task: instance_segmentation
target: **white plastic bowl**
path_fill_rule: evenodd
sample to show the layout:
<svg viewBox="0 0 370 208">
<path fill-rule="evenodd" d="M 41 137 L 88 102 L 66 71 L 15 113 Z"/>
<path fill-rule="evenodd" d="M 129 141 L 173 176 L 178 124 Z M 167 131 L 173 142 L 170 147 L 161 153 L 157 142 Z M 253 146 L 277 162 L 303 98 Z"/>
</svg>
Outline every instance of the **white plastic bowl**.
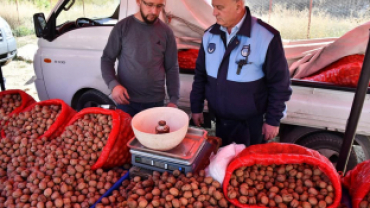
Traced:
<svg viewBox="0 0 370 208">
<path fill-rule="evenodd" d="M 146 147 L 154 150 L 165 151 L 169 150 L 175 147 L 182 142 L 187 132 L 189 123 L 189 116 L 183 111 L 179 109 L 170 107 L 155 107 L 143 111 L 135 115 L 132 120 L 132 127 L 135 135 L 139 142 Z M 170 128 L 170 132 L 162 134 L 155 134 L 155 128 L 160 120 L 164 120 Z"/>
</svg>

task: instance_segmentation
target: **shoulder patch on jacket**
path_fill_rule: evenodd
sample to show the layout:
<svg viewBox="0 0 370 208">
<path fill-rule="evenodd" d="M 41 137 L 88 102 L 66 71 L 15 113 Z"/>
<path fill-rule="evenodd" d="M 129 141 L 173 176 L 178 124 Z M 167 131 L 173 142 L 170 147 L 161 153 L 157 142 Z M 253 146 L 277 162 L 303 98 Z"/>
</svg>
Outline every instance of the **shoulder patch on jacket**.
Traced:
<svg viewBox="0 0 370 208">
<path fill-rule="evenodd" d="M 269 31 L 273 34 L 275 35 L 279 35 L 280 33 L 280 32 L 270 25 L 266 23 L 260 19 L 257 19 L 258 24 L 259 24 Z"/>
</svg>

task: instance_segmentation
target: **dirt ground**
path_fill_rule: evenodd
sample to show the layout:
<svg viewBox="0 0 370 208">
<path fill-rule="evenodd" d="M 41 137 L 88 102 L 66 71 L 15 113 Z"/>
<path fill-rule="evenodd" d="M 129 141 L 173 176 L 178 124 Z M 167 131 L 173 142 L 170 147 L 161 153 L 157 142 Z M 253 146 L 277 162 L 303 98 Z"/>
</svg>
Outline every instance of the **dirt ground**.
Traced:
<svg viewBox="0 0 370 208">
<path fill-rule="evenodd" d="M 5 87 L 7 90 L 10 89 L 19 89 L 23 90 L 32 96 L 35 100 L 39 100 L 35 86 L 33 82 L 29 84 L 27 83 L 34 75 L 33 67 L 32 63 L 28 63 L 24 61 L 14 60 L 8 64 L 7 65 L 2 67 L 3 74 L 5 78 Z"/>
<path fill-rule="evenodd" d="M 24 46 L 28 44 L 33 44 L 37 45 L 37 37 L 34 35 L 28 35 L 30 36 L 21 37 L 17 37 L 16 36 L 17 46 L 18 49 L 23 47 Z"/>
<path fill-rule="evenodd" d="M 19 89 L 23 90 L 32 96 L 35 100 L 39 101 L 39 100 L 35 86 L 32 80 L 35 76 L 33 68 L 33 63 L 29 60 L 23 60 L 16 58 L 5 66 L 2 66 L 2 70 L 5 81 L 5 89 Z M 18 50 L 25 46 L 25 45 L 30 44 L 37 45 L 37 38 L 33 35 L 24 37 L 16 38 Z"/>
</svg>

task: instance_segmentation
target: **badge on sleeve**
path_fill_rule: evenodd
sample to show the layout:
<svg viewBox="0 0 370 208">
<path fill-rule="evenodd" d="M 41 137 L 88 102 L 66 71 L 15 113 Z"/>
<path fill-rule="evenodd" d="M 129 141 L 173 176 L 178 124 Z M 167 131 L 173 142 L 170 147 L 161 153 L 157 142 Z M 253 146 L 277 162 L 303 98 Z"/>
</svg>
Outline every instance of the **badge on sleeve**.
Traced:
<svg viewBox="0 0 370 208">
<path fill-rule="evenodd" d="M 216 44 L 214 43 L 209 43 L 208 47 L 207 51 L 208 49 L 208 53 L 212 54 L 216 49 Z"/>
<path fill-rule="evenodd" d="M 248 57 L 250 54 L 250 44 L 248 45 L 244 45 L 241 51 L 241 55 L 244 57 Z"/>
</svg>

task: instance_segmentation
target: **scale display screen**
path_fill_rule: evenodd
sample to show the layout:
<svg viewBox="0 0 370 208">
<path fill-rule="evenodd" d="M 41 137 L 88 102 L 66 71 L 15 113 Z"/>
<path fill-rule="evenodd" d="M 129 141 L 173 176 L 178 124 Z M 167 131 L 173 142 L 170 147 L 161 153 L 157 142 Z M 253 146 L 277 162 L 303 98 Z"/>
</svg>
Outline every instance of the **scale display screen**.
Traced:
<svg viewBox="0 0 370 208">
<path fill-rule="evenodd" d="M 166 169 L 166 164 L 161 162 L 155 161 L 154 164 L 154 166 L 159 168 Z"/>
<path fill-rule="evenodd" d="M 161 161 L 153 160 L 145 157 L 135 156 L 134 159 L 135 164 L 142 164 L 144 165 L 153 167 L 158 169 L 174 171 L 175 170 L 180 170 L 180 171 L 185 173 L 185 170 L 186 168 L 176 164 L 168 163 Z"/>
<path fill-rule="evenodd" d="M 149 165 L 152 165 L 152 160 L 149 159 L 144 157 L 135 157 L 135 162 Z"/>
<path fill-rule="evenodd" d="M 167 155 L 150 153 L 143 151 L 135 150 L 131 149 L 130 152 L 132 157 L 131 158 L 132 165 L 154 171 L 159 171 L 159 172 L 179 170 L 181 172 L 185 173 L 192 172 L 203 169 L 207 166 L 209 162 L 209 158 L 211 154 L 214 150 L 215 146 L 209 142 L 205 141 L 199 148 L 201 148 L 197 152 L 195 157 L 191 158 L 191 162 L 172 157 Z"/>
</svg>

